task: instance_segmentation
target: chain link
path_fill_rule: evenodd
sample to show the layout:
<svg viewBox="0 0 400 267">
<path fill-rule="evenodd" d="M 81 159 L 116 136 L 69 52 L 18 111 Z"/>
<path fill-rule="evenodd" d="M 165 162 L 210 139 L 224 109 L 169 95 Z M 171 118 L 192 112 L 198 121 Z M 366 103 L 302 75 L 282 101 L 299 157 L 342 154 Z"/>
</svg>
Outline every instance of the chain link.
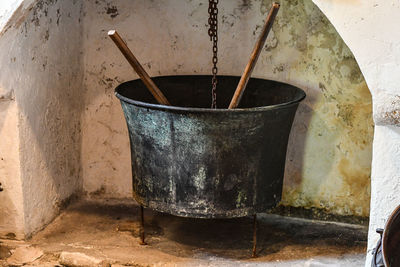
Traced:
<svg viewBox="0 0 400 267">
<path fill-rule="evenodd" d="M 209 0 L 209 6 L 208 10 L 209 16 L 208 23 L 209 25 L 208 34 L 210 37 L 210 41 L 214 42 L 213 43 L 213 48 L 212 50 L 213 54 L 212 61 L 213 65 L 212 72 L 213 75 L 212 80 L 212 103 L 211 108 L 217 108 L 216 99 L 217 95 L 217 83 L 218 83 L 217 79 L 218 67 L 217 69 L 218 55 L 218 9 L 217 5 L 219 1 L 220 0 Z"/>
</svg>

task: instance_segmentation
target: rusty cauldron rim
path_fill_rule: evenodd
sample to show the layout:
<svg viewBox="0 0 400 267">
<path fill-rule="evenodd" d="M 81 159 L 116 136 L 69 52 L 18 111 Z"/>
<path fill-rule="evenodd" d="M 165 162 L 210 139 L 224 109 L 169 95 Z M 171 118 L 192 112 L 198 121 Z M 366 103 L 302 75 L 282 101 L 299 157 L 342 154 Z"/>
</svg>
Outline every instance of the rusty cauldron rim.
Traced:
<svg viewBox="0 0 400 267">
<path fill-rule="evenodd" d="M 126 97 L 120 94 L 119 91 L 123 84 L 129 83 L 131 82 L 140 80 L 141 79 L 136 79 L 124 82 L 118 85 L 115 89 L 115 96 L 123 101 L 137 106 L 159 110 L 168 111 L 190 112 L 201 113 L 209 113 L 232 112 L 259 112 L 279 108 L 289 107 L 302 101 L 306 96 L 305 92 L 301 89 L 291 84 L 278 81 L 274 80 L 259 78 L 251 78 L 251 80 L 258 80 L 271 81 L 290 86 L 297 89 L 300 94 L 293 100 L 279 104 L 248 108 L 234 108 L 236 109 L 220 108 L 215 109 L 209 108 L 184 107 L 176 106 L 170 106 L 159 104 L 154 104 L 136 100 Z M 209 75 L 164 75 L 162 76 L 154 76 L 153 79 L 156 79 L 172 77 L 212 77 Z M 221 75 L 217 77 L 225 77 L 240 78 L 239 76 L 231 75 Z"/>
</svg>

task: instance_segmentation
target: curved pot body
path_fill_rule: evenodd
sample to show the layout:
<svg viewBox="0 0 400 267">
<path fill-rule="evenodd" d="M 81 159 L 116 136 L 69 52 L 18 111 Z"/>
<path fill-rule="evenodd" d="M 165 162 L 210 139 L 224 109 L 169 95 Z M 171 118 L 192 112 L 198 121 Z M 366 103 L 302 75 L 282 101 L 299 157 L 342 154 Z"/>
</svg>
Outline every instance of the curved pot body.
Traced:
<svg viewBox="0 0 400 267">
<path fill-rule="evenodd" d="M 158 105 L 140 80 L 126 82 L 116 88 L 116 95 L 121 101 L 129 132 L 131 151 L 133 186 L 133 197 L 142 205 L 159 211 L 181 216 L 204 218 L 224 218 L 239 217 L 265 211 L 278 203 L 281 198 L 286 153 L 289 134 L 298 104 L 306 96 L 302 90 L 290 85 L 274 81 L 259 79 L 250 80 L 239 107 L 233 110 L 226 109 L 233 94 L 240 77 L 224 76 L 218 77 L 218 109 L 210 109 L 211 97 L 211 76 L 168 76 L 154 78 L 155 82 L 173 106 Z"/>
</svg>

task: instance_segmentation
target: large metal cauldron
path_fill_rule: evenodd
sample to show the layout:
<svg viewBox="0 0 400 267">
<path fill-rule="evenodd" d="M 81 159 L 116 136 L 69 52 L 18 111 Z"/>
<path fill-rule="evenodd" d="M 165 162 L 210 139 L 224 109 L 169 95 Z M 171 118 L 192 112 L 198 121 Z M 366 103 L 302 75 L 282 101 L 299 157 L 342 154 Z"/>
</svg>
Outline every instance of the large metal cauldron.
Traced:
<svg viewBox="0 0 400 267">
<path fill-rule="evenodd" d="M 154 78 L 154 81 L 164 93 L 173 106 L 166 106 L 157 104 L 142 82 L 138 80 L 123 83 L 116 88 L 116 96 L 120 99 L 128 127 L 130 139 L 134 198 L 142 205 L 159 211 L 181 216 L 204 218 L 227 218 L 244 216 L 262 212 L 276 205 L 281 199 L 282 186 L 288 138 L 298 104 L 305 97 L 305 93 L 300 89 L 284 83 L 260 79 L 251 79 L 238 109 L 226 110 L 240 77 L 222 76 L 218 77 L 218 106 L 225 109 L 210 109 L 210 86 L 211 76 L 169 76 Z"/>
</svg>

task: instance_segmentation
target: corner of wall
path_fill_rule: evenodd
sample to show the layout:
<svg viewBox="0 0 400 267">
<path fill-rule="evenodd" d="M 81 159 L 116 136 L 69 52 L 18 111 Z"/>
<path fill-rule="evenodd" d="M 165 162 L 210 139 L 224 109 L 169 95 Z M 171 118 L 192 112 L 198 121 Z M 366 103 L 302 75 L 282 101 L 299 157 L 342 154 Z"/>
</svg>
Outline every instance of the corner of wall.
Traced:
<svg viewBox="0 0 400 267">
<path fill-rule="evenodd" d="M 4 174 L 7 180 L 12 180 L 15 185 L 14 191 L 10 193 L 13 201 L 18 201 L 18 213 L 10 214 L 8 221 L 18 221 L 18 234 L 15 238 L 26 238 L 52 221 L 69 199 L 82 191 L 81 166 L 81 127 L 80 116 L 83 106 L 82 99 L 83 92 L 82 27 L 81 18 L 83 11 L 81 1 L 64 1 L 38 0 L 28 8 L 18 8 L 0 35 L 0 62 L 2 69 L 0 76 L 0 86 L 7 97 L 11 91 L 16 94 L 7 111 L 12 107 L 12 118 L 14 124 L 10 126 L 0 118 L 0 133 L 2 137 L 10 134 L 18 145 L 18 151 L 14 153 L 15 147 L 10 150 L 18 172 Z M 6 105 L 0 101 L 0 113 L 2 113 L 1 107 Z M 9 225 L 0 221 L 0 226 Z M 34 2 L 30 0 L 23 3 Z"/>
</svg>

